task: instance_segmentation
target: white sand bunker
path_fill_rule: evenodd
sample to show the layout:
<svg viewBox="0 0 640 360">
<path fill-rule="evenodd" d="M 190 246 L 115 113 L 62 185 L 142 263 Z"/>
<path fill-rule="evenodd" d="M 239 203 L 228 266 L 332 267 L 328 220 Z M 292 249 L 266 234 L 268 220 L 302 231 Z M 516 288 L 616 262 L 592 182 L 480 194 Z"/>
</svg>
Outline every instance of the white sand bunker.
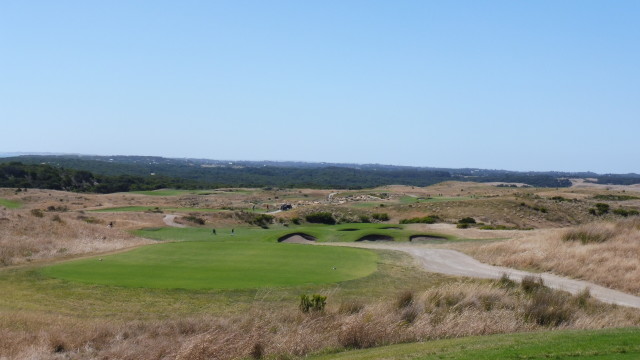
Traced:
<svg viewBox="0 0 640 360">
<path fill-rule="evenodd" d="M 421 243 L 430 243 L 446 241 L 448 239 L 443 237 L 431 235 L 414 235 L 410 237 L 410 242 Z"/>
<path fill-rule="evenodd" d="M 316 238 L 310 235 L 303 233 L 291 233 L 293 234 L 288 234 L 279 238 L 277 242 L 291 243 L 304 244 L 308 244 L 313 242 L 317 239 Z"/>
</svg>

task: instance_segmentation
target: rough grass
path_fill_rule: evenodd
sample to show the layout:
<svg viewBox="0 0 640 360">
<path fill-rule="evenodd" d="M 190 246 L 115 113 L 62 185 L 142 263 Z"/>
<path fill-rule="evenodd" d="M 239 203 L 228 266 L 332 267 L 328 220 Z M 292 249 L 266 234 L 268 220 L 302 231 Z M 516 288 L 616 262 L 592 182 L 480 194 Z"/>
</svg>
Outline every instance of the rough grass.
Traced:
<svg viewBox="0 0 640 360">
<path fill-rule="evenodd" d="M 482 261 L 502 266 L 551 272 L 574 278 L 582 279 L 640 296 L 640 219 L 630 219 L 611 223 L 598 222 L 582 225 L 573 229 L 554 231 L 543 231 L 519 238 L 506 241 L 481 244 L 468 243 L 465 251 Z"/>
<path fill-rule="evenodd" d="M 100 222 L 91 223 L 84 220 L 76 213 L 43 213 L 42 217 L 33 216 L 29 211 L 24 210 L 0 211 L 0 266 L 18 264 L 38 260 L 81 254 L 110 251 L 147 243 L 151 241 L 135 237 L 128 233 L 114 228 L 109 228 L 104 224 Z"/>
<path fill-rule="evenodd" d="M 448 338 L 550 329 L 606 328 L 614 324 L 618 326 L 635 326 L 640 324 L 640 311 L 596 303 L 589 298 L 581 306 L 574 296 L 545 289 L 566 304 L 569 317 L 559 324 L 541 324 L 529 318 L 522 310 L 535 301 L 519 288 L 503 288 L 496 282 L 474 282 L 462 281 L 416 293 L 408 304 L 389 301 L 370 302 L 347 308 L 329 303 L 328 308 L 323 312 L 305 314 L 296 309 L 297 303 L 294 297 L 288 306 L 271 307 L 260 302 L 244 313 L 219 317 L 204 315 L 164 320 L 140 321 L 128 321 L 73 319 L 52 315 L 37 316 L 21 313 L 0 316 L 0 356 L 12 358 L 59 358 L 72 359 L 98 358 L 141 359 L 227 359 L 248 358 L 258 353 L 262 356 L 274 358 L 292 358 L 323 351 L 373 347 L 392 344 Z"/>
</svg>

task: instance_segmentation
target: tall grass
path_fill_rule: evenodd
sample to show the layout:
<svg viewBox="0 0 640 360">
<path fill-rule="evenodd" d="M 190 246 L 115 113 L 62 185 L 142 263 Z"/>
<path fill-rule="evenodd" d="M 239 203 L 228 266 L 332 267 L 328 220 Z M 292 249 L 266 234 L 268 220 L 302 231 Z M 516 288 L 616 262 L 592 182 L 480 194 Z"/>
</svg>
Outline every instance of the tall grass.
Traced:
<svg viewBox="0 0 640 360">
<path fill-rule="evenodd" d="M 591 281 L 601 285 L 634 294 L 640 296 L 640 219 L 625 219 L 617 222 L 597 222 L 585 224 L 568 230 L 546 230 L 533 232 L 511 240 L 486 244 L 472 245 L 464 250 L 484 262 L 509 267 L 547 271 L 570 277 Z"/>
<path fill-rule="evenodd" d="M 338 304 L 324 312 L 304 313 L 298 310 L 293 298 L 290 307 L 267 308 L 264 303 L 257 303 L 253 309 L 243 314 L 220 317 L 198 316 L 181 319 L 124 322 L 71 319 L 59 316 L 18 313 L 0 315 L 0 358 L 56 358 L 75 359 L 98 358 L 139 359 L 227 359 L 250 358 L 292 358 L 330 349 L 365 348 L 389 344 L 476 335 L 517 332 L 551 328 L 602 328 L 612 326 L 640 326 L 640 311 L 598 303 L 587 297 L 582 306 L 575 296 L 541 287 L 528 294 L 520 287 L 504 286 L 504 282 L 474 282 L 460 281 L 423 291 L 412 291 L 411 301 L 398 302 L 393 299 L 358 305 L 355 311 L 346 311 Z M 408 298 L 402 293 L 399 298 Z"/>
</svg>

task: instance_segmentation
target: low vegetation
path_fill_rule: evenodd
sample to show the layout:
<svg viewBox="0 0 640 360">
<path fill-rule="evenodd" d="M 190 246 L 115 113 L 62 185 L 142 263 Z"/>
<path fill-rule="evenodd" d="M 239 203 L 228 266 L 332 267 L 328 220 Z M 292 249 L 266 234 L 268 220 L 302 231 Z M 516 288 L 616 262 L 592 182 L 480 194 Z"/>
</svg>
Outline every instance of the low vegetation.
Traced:
<svg viewBox="0 0 640 360">
<path fill-rule="evenodd" d="M 613 222 L 597 222 L 585 224 L 568 230 L 555 230 L 541 231 L 510 240 L 485 244 L 467 244 L 466 250 L 481 261 L 502 266 L 551 272 L 574 278 L 588 280 L 604 286 L 635 294 L 640 296 L 640 268 L 637 263 L 640 252 L 640 219 L 630 218 Z"/>
</svg>

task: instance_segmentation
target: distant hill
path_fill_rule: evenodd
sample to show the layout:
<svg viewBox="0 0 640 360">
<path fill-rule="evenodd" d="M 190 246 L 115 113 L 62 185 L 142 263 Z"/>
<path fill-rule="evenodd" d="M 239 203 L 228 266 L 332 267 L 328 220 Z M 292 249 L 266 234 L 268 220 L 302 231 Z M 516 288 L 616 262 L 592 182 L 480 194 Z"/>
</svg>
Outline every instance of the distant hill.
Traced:
<svg viewBox="0 0 640 360">
<path fill-rule="evenodd" d="M 426 186 L 449 180 L 464 181 L 523 183 L 538 187 L 566 187 L 571 185 L 569 178 L 593 178 L 613 183 L 640 183 L 640 175 L 635 174 L 615 175 L 601 175 L 593 173 L 546 172 L 519 172 L 502 170 L 427 168 L 373 164 L 347 164 L 261 161 L 232 161 L 201 159 L 181 159 L 145 156 L 42 155 L 25 155 L 12 157 L 0 158 L 0 165 L 4 164 L 5 173 L 0 172 L 0 187 L 40 187 L 81 191 L 107 192 L 154 189 L 167 187 L 180 188 L 255 187 L 334 188 L 338 189 L 355 188 L 365 188 L 395 184 L 415 186 Z M 8 164 L 12 164 L 14 174 L 16 167 L 23 166 L 23 176 L 7 175 L 6 170 Z M 91 181 L 69 181 L 79 172 Z M 32 175 L 41 173 L 51 175 L 48 182 Z M 56 171 L 60 173 L 56 176 L 51 176 Z"/>
</svg>

